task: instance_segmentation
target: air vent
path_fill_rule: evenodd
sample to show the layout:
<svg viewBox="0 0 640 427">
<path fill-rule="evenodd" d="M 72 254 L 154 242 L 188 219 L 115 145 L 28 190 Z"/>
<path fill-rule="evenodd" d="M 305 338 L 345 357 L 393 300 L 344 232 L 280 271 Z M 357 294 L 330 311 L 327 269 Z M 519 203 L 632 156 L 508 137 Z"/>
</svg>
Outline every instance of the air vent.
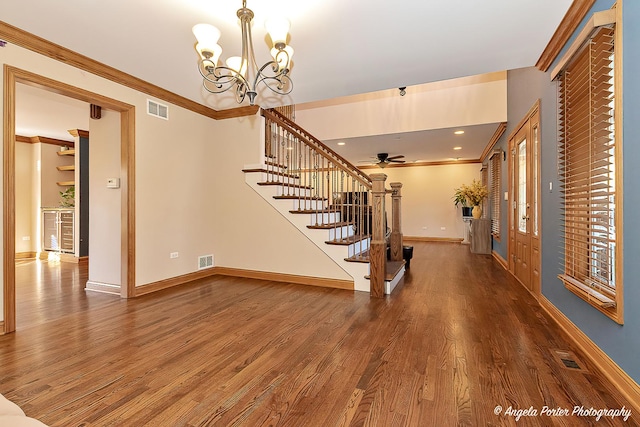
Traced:
<svg viewBox="0 0 640 427">
<path fill-rule="evenodd" d="M 168 106 L 164 105 L 148 99 L 148 104 L 147 102 L 148 107 L 147 111 L 149 115 L 168 120 Z"/>
<path fill-rule="evenodd" d="M 565 350 L 559 350 L 555 349 L 557 350 L 553 350 L 553 354 L 563 367 L 571 370 L 584 371 L 586 370 L 582 367 L 585 365 L 579 362 L 578 364 L 579 360 L 573 352 Z"/>
<path fill-rule="evenodd" d="M 214 264 L 213 255 L 203 255 L 205 256 L 200 256 L 198 259 L 198 270 L 200 270 L 213 267 Z"/>
</svg>

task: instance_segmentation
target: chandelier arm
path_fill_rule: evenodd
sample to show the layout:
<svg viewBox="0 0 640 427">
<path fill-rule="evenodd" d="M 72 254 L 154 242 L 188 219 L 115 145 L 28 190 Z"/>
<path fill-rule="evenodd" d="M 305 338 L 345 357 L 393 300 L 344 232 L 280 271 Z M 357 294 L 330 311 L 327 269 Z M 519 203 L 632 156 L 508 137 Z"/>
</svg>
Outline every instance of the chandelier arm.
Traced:
<svg viewBox="0 0 640 427">
<path fill-rule="evenodd" d="M 237 92 L 244 91 L 244 94 L 240 95 L 236 93 L 236 100 L 244 100 L 248 83 L 244 77 L 231 68 L 223 66 L 213 67 L 201 67 L 198 68 L 203 78 L 203 85 L 206 90 L 212 93 L 222 93 L 233 88 L 235 86 Z M 206 74 L 202 69 L 207 70 Z M 215 89 L 211 87 L 212 84 L 215 88 Z M 201 62 L 206 62 L 206 59 Z"/>
<path fill-rule="evenodd" d="M 277 77 L 264 76 L 257 81 L 257 84 L 262 83 L 269 89 L 273 92 L 280 95 L 286 95 L 292 92 L 293 88 L 293 82 L 288 75 L 284 75 Z M 276 88 L 271 85 L 273 81 L 277 82 Z"/>
<path fill-rule="evenodd" d="M 285 95 L 290 93 L 293 88 L 293 83 L 291 79 L 288 75 L 288 68 L 284 68 L 272 75 L 266 75 L 264 72 L 267 68 L 271 66 L 272 71 L 277 69 L 278 64 L 275 60 L 265 63 L 259 70 L 253 84 L 254 92 L 257 88 L 258 84 L 262 82 L 267 87 L 276 94 Z M 275 89 L 272 85 L 274 81 L 277 82 Z"/>
</svg>

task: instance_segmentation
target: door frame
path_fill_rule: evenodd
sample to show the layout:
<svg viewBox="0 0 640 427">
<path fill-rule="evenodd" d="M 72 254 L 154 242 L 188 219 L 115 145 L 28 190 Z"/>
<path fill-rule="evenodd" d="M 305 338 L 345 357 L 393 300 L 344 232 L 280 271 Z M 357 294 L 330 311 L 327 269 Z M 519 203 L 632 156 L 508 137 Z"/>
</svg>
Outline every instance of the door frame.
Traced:
<svg viewBox="0 0 640 427">
<path fill-rule="evenodd" d="M 515 202 L 515 177 L 513 149 L 516 149 L 513 144 L 516 136 L 524 126 L 529 125 L 530 132 L 527 143 L 531 144 L 535 143 L 531 137 L 534 127 L 538 129 L 537 141 L 531 148 L 531 155 L 527 160 L 531 178 L 535 174 L 537 178 L 531 184 L 533 209 L 531 209 L 534 219 L 530 224 L 532 245 L 531 245 L 529 265 L 530 275 L 530 289 L 527 288 L 536 298 L 541 295 L 541 276 L 540 272 L 541 264 L 541 198 L 541 173 L 540 164 L 541 142 L 540 119 L 540 99 L 538 99 L 510 134 L 507 139 L 509 157 L 508 168 L 508 192 L 509 196 L 508 215 L 508 237 L 507 244 L 508 268 L 511 274 L 517 279 L 515 272 L 515 241 L 516 225 L 514 221 L 513 207 Z M 538 232 L 535 238 L 537 250 L 533 251 L 533 232 L 535 228 Z M 537 194 L 537 203 L 533 203 L 534 193 Z"/>
<path fill-rule="evenodd" d="M 135 107 L 132 105 L 5 64 L 4 69 L 3 155 L 3 247 L 4 255 L 3 264 L 4 312 L 3 333 L 15 332 L 16 326 L 15 257 L 15 146 L 16 142 L 15 123 L 16 83 L 25 84 L 100 106 L 120 113 L 121 148 L 120 153 L 121 205 L 121 246 L 120 297 L 125 298 L 135 297 Z"/>
</svg>

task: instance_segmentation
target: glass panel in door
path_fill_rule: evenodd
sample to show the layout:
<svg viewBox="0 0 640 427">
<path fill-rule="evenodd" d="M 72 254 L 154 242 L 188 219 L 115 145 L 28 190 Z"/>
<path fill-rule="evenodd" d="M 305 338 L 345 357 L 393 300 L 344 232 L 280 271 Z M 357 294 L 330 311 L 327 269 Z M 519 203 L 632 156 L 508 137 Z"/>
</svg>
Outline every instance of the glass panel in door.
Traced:
<svg viewBox="0 0 640 427">
<path fill-rule="evenodd" d="M 527 232 L 527 152 L 526 154 L 527 146 L 527 140 L 525 139 L 518 143 L 517 152 L 518 159 L 517 176 L 518 193 L 517 208 L 518 231 L 525 233 Z"/>
</svg>

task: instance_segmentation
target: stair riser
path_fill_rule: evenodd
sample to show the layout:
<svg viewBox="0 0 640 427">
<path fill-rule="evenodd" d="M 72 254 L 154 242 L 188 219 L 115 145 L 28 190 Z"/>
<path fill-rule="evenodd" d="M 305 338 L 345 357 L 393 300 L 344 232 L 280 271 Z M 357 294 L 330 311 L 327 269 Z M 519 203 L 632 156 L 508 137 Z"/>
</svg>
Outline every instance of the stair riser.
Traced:
<svg viewBox="0 0 640 427">
<path fill-rule="evenodd" d="M 318 200 L 302 199 L 294 200 L 293 205 L 293 210 L 323 210 L 326 206 L 326 201 Z"/>
<path fill-rule="evenodd" d="M 324 213 L 310 214 L 310 220 L 309 225 L 316 225 L 332 223 L 339 222 L 341 215 L 337 211 L 333 213 Z"/>
<path fill-rule="evenodd" d="M 303 188 L 288 187 L 276 186 L 277 191 L 275 195 L 280 196 L 286 195 L 287 196 L 298 196 L 303 198 L 306 197 L 313 197 L 312 190 Z"/>
<path fill-rule="evenodd" d="M 364 251 L 368 250 L 369 248 L 370 239 L 365 239 L 358 242 L 351 244 L 348 246 L 348 250 L 349 256 L 354 256 L 354 255 Z"/>
<path fill-rule="evenodd" d="M 290 176 L 284 176 L 273 173 L 274 174 L 263 172 L 260 174 L 262 182 L 278 182 L 292 184 L 300 184 L 300 179 Z M 283 173 L 287 173 L 286 171 Z"/>
<path fill-rule="evenodd" d="M 349 226 L 345 226 L 336 228 L 329 230 L 329 240 L 334 240 L 343 239 L 354 235 L 354 232 L 353 227 Z"/>
</svg>

